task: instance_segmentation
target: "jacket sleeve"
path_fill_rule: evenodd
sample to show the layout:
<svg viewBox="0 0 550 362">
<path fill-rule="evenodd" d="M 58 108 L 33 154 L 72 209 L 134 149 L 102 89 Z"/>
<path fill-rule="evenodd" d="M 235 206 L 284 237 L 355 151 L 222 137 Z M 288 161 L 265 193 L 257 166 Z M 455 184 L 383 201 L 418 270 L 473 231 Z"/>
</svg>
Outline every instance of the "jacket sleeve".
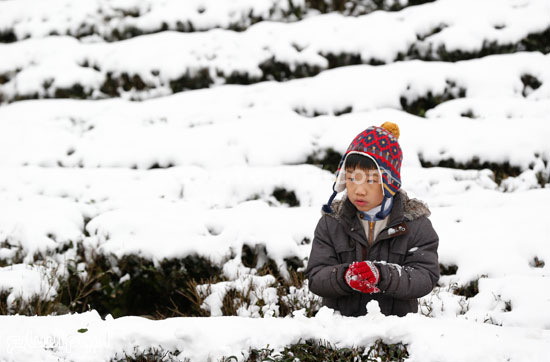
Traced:
<svg viewBox="0 0 550 362">
<path fill-rule="evenodd" d="M 380 271 L 380 281 L 378 286 L 382 292 L 395 298 L 402 299 L 409 299 L 421 297 L 431 292 L 439 279 L 439 266 L 437 250 L 439 242 L 439 238 L 428 218 L 424 217 L 413 239 L 413 242 L 409 244 L 410 249 L 406 254 L 402 265 L 380 262 L 375 262 Z"/>
<path fill-rule="evenodd" d="M 326 216 L 322 216 L 319 221 L 314 232 L 314 238 L 312 242 L 312 248 L 305 273 L 309 283 L 309 288 L 313 293 L 323 297 L 336 297 L 345 296 L 353 293 L 353 289 L 349 287 L 345 281 L 344 275 L 349 265 L 348 263 L 343 264 L 339 263 L 338 257 L 330 239 L 327 226 Z"/>
</svg>

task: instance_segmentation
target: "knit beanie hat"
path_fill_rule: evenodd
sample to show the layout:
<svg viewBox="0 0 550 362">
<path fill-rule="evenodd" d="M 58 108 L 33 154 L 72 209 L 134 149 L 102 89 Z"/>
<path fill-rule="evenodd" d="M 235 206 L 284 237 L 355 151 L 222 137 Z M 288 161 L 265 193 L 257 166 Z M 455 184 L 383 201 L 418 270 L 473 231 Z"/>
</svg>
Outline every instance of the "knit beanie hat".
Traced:
<svg viewBox="0 0 550 362">
<path fill-rule="evenodd" d="M 356 136 L 349 146 L 339 163 L 336 173 L 336 179 L 333 185 L 333 193 L 326 204 L 321 209 L 326 213 L 334 212 L 330 206 L 337 193 L 345 190 L 345 161 L 348 155 L 355 153 L 363 155 L 372 159 L 377 166 L 379 172 L 382 180 L 382 187 L 384 198 L 382 205 L 386 205 L 386 200 L 392 198 L 401 187 L 400 171 L 403 155 L 401 148 L 398 142 L 399 133 L 399 128 L 395 123 L 389 122 L 385 122 L 381 127 L 373 126 L 368 128 Z"/>
</svg>

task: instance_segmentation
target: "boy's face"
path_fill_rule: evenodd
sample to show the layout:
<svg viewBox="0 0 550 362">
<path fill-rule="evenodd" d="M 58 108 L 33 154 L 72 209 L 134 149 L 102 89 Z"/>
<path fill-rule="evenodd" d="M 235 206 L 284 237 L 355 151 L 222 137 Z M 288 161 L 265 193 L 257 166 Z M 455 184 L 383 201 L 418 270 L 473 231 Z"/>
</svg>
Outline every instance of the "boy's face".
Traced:
<svg viewBox="0 0 550 362">
<path fill-rule="evenodd" d="M 367 211 L 381 204 L 383 197 L 383 193 L 381 185 L 381 181 L 378 171 L 375 169 L 364 169 L 357 168 L 353 169 L 346 169 L 346 186 L 348 197 L 359 211 Z"/>
</svg>

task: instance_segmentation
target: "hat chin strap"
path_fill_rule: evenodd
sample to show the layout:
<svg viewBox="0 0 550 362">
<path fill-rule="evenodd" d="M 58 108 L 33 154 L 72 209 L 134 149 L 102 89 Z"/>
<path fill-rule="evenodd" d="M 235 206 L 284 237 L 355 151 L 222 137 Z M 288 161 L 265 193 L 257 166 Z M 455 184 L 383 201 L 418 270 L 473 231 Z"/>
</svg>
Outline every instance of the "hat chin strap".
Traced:
<svg viewBox="0 0 550 362">
<path fill-rule="evenodd" d="M 333 209 L 330 206 L 337 194 L 337 190 L 336 192 L 334 189 L 335 182 L 333 185 L 333 192 L 328 201 L 327 204 L 323 205 L 322 207 L 322 211 L 326 213 L 333 213 Z"/>
</svg>

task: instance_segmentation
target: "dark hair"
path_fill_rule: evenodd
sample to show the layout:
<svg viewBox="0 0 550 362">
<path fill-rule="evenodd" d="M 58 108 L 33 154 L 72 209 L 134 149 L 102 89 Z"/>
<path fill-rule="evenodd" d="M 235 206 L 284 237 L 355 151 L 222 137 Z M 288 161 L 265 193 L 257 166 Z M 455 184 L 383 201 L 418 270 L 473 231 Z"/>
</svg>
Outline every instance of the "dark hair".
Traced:
<svg viewBox="0 0 550 362">
<path fill-rule="evenodd" d="M 377 169 L 377 167 L 373 160 L 370 157 L 354 153 L 355 154 L 349 154 L 346 159 L 345 162 L 345 168 L 348 169 L 354 169 L 358 167 L 358 168 L 363 169 Z"/>
</svg>

